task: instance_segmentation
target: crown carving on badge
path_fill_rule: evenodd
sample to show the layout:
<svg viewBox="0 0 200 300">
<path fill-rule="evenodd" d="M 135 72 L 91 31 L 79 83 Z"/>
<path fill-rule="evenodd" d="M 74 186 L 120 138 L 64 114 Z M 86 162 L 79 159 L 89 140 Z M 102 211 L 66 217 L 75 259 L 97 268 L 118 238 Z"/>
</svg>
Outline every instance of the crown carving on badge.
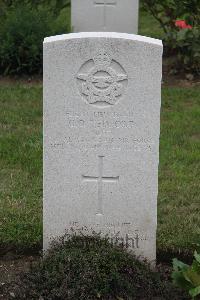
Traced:
<svg viewBox="0 0 200 300">
<path fill-rule="evenodd" d="M 98 65 L 109 66 L 111 64 L 112 60 L 109 54 L 105 52 L 106 51 L 102 49 L 99 53 L 98 51 L 98 54 L 95 55 L 93 59 L 95 64 Z"/>
</svg>

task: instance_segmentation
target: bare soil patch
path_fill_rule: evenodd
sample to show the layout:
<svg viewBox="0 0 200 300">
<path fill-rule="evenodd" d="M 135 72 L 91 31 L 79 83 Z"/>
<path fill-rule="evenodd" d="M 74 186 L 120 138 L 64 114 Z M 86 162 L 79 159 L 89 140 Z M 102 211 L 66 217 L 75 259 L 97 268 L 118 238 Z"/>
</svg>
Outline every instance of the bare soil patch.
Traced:
<svg viewBox="0 0 200 300">
<path fill-rule="evenodd" d="M 18 282 L 19 280 L 20 275 L 29 271 L 33 265 L 37 263 L 39 261 L 40 257 L 39 255 L 31 256 L 23 256 L 15 255 L 11 253 L 7 253 L 6 255 L 0 258 L 0 299 L 5 300 L 12 299 L 17 299 L 16 297 L 16 293 L 15 289 L 19 289 L 19 288 L 18 284 L 14 285 L 10 283 L 14 282 Z"/>
</svg>

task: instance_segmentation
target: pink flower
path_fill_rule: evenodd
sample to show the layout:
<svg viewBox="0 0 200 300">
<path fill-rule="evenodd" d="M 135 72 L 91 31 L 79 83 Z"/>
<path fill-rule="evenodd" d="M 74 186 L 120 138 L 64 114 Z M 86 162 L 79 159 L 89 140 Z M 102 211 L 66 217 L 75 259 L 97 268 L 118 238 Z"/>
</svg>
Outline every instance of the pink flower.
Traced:
<svg viewBox="0 0 200 300">
<path fill-rule="evenodd" d="M 185 20 L 176 20 L 175 23 L 176 27 L 179 27 L 181 29 L 186 29 L 184 28 L 192 29 L 192 26 L 188 24 L 186 24 Z"/>
</svg>

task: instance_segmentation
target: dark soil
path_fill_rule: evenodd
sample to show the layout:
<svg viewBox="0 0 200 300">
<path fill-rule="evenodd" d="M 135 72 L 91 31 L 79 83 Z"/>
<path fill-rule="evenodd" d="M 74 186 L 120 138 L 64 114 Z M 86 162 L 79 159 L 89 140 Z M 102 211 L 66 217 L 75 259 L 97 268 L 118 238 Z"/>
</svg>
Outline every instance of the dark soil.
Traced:
<svg viewBox="0 0 200 300">
<path fill-rule="evenodd" d="M 23 256 L 15 255 L 11 253 L 7 253 L 7 254 L 0 258 L 0 299 L 4 300 L 17 298 L 14 297 L 15 293 L 15 289 L 12 283 L 13 282 L 18 282 L 20 275 L 29 271 L 30 271 L 31 266 L 37 263 L 40 259 L 39 255 L 37 256 Z"/>
<path fill-rule="evenodd" d="M 189 299 L 183 292 L 173 287 L 171 283 L 171 275 L 172 269 L 169 265 L 162 263 L 158 264 L 154 272 L 139 263 L 134 263 L 135 259 L 125 252 L 117 248 L 97 246 L 92 244 L 87 245 L 70 243 L 60 246 L 52 250 L 45 260 L 41 264 L 41 256 L 37 255 L 31 256 L 21 256 L 8 253 L 0 259 L 0 299 L 5 300 L 18 299 L 25 299 L 30 300 L 34 299 L 43 300 L 82 300 L 94 300 L 98 299 L 103 300 L 163 300 L 167 299 L 180 300 L 185 300 Z M 98 282 L 103 279 L 103 283 L 109 290 L 110 286 L 109 279 L 113 280 L 110 291 L 98 297 L 93 297 L 93 285 L 101 289 Z M 133 294 L 129 291 L 133 288 L 135 290 Z M 59 269 L 55 268 L 59 261 Z M 113 271 L 116 272 L 113 278 Z M 104 287 L 101 292 L 104 293 Z M 83 295 L 79 294 L 80 290 Z M 55 282 L 54 277 L 57 277 Z"/>
</svg>

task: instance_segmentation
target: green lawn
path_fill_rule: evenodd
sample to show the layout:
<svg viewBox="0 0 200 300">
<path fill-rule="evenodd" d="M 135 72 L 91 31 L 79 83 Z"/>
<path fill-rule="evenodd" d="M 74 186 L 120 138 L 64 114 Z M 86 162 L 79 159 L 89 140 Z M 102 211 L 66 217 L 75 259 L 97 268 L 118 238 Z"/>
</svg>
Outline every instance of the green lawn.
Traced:
<svg viewBox="0 0 200 300">
<path fill-rule="evenodd" d="M 161 129 L 160 150 L 159 194 L 158 209 L 158 248 L 163 249 L 167 248 L 174 249 L 192 247 L 193 243 L 200 242 L 200 205 L 199 201 L 200 187 L 200 133 L 199 129 L 200 113 L 200 88 L 163 88 L 162 99 Z"/>
<path fill-rule="evenodd" d="M 1 203 L 0 218 L 1 222 L 0 243 L 13 245 L 24 248 L 29 248 L 41 244 L 42 238 L 42 86 L 38 84 L 31 85 L 19 84 L 5 84 L 0 86 L 0 124 L 1 128 L 0 151 L 1 155 L 0 166 L 0 198 Z M 199 195 L 200 185 L 199 181 L 200 175 L 200 146 L 199 131 L 200 109 L 199 100 L 200 88 L 169 88 L 163 88 L 162 103 L 160 154 L 159 194 L 158 209 L 158 250 L 168 249 L 170 250 L 189 249 L 193 247 L 193 243 L 200 241 L 200 214 Z"/>
<path fill-rule="evenodd" d="M 42 226 L 42 99 L 42 86 L 38 86 L 31 87 L 19 85 L 10 85 L 0 86 L 0 207 L 4 209 L 0 209 L 0 244 L 5 243 L 19 245 L 25 247 L 33 246 L 41 242 Z"/>
</svg>

